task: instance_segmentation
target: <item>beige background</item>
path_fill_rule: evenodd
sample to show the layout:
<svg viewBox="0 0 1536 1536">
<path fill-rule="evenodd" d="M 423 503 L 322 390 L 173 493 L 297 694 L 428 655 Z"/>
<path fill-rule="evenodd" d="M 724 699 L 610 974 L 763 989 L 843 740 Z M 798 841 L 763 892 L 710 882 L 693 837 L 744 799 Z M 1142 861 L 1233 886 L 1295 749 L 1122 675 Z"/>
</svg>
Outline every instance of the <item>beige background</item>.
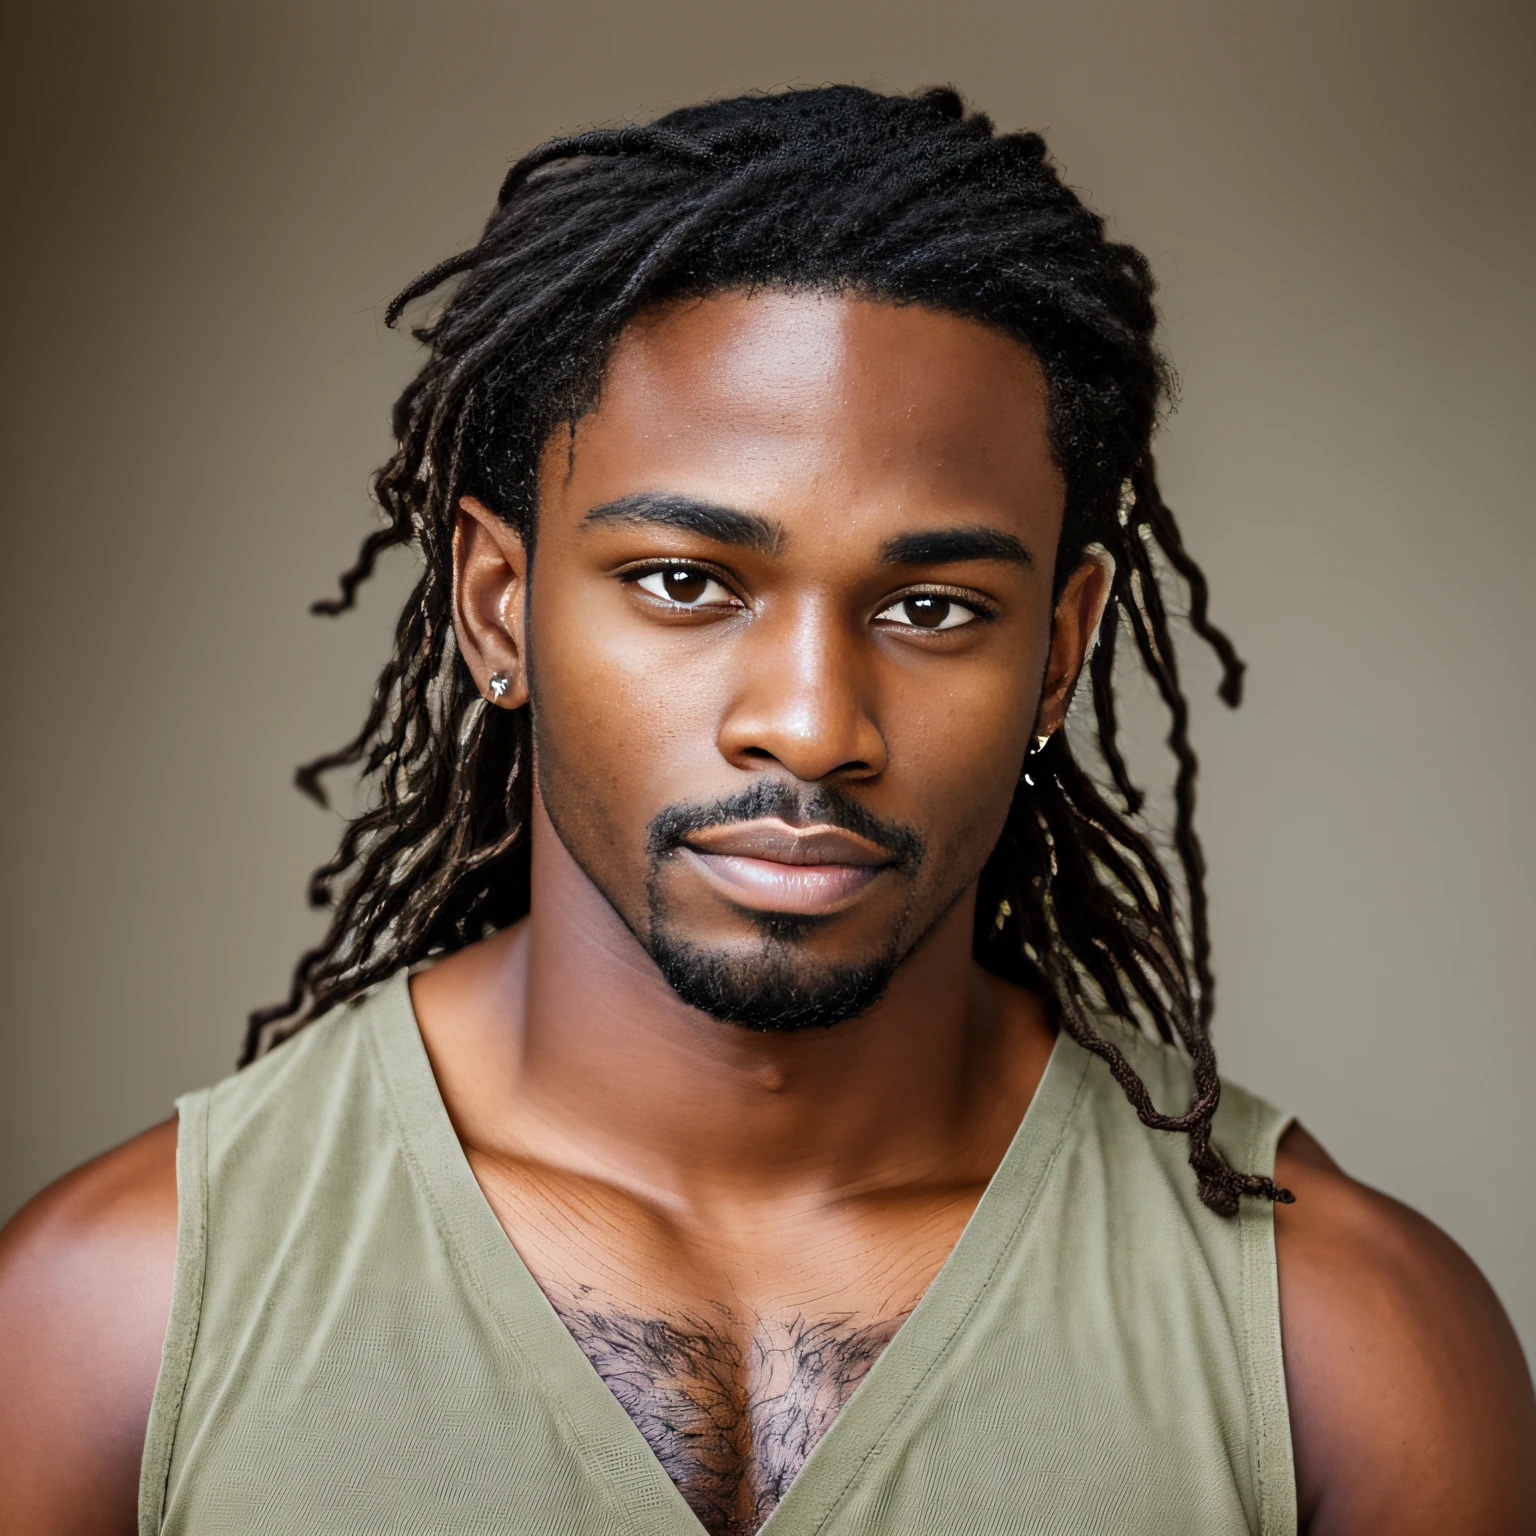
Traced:
<svg viewBox="0 0 1536 1536">
<path fill-rule="evenodd" d="M 381 329 L 381 302 L 417 270 L 473 238 L 508 160 L 547 134 L 742 88 L 846 78 L 907 88 L 953 80 L 1008 127 L 1041 127 L 1072 181 L 1154 257 L 1184 398 L 1162 444 L 1167 487 L 1250 665 L 1248 703 L 1234 716 L 1208 701 L 1215 674 L 1192 649 L 1220 976 L 1220 1039 L 1228 1072 L 1295 1110 L 1353 1171 L 1424 1209 L 1472 1251 L 1536 1345 L 1536 1043 L 1530 989 L 1533 848 L 1532 597 L 1533 117 L 1536 13 L 1527 3 L 1173 0 L 1153 4 L 659 0 L 506 3 L 284 0 L 246 6 L 144 2 L 39 7 L 5 45 L 3 539 L 3 1015 L 0 1019 L 0 1215 L 68 1166 L 168 1112 L 172 1096 L 229 1069 L 246 1007 L 275 997 L 314 926 L 300 889 L 337 827 L 288 788 L 291 767 L 358 721 L 403 583 L 399 569 L 345 622 L 306 617 L 368 525 L 367 474 L 385 453 L 387 406 L 413 367 L 413 344 Z"/>
</svg>

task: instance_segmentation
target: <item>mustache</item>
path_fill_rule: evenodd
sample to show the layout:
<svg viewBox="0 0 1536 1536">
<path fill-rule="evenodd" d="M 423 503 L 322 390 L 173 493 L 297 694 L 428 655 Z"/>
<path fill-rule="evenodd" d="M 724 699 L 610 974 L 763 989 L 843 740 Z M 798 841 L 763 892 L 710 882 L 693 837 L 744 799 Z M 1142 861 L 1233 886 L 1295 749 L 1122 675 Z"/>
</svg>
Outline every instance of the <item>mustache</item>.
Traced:
<svg viewBox="0 0 1536 1536">
<path fill-rule="evenodd" d="M 710 802 L 679 802 L 660 811 L 647 826 L 647 852 L 656 860 L 679 847 L 687 836 L 707 828 L 774 817 L 792 826 L 823 824 L 841 828 L 874 843 L 907 871 L 916 867 L 926 855 L 926 843 L 915 827 L 882 819 L 842 792 L 828 786 L 801 787 L 766 778 L 733 795 Z"/>
</svg>

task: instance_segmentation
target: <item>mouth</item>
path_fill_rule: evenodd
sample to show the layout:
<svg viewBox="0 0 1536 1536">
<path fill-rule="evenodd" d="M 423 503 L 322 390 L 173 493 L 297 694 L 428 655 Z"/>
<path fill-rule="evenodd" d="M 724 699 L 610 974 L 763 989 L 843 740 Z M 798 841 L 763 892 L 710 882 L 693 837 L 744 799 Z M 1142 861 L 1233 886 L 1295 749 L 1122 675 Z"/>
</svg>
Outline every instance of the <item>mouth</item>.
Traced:
<svg viewBox="0 0 1536 1536">
<path fill-rule="evenodd" d="M 896 860 L 889 851 L 845 829 L 825 824 L 797 828 L 773 818 L 701 829 L 686 836 L 679 851 L 729 902 L 750 910 L 810 916 L 831 916 L 847 907 Z"/>
</svg>

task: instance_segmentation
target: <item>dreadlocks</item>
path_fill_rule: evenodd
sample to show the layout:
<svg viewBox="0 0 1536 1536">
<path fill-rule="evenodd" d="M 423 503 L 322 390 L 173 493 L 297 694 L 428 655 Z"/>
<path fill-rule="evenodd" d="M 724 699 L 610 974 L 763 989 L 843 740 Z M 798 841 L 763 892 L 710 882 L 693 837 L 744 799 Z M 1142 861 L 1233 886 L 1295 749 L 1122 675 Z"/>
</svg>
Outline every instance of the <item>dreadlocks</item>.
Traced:
<svg viewBox="0 0 1536 1536">
<path fill-rule="evenodd" d="M 613 341 L 637 312 L 671 298 L 775 287 L 848 293 L 975 318 L 1027 344 L 1047 377 L 1053 446 L 1067 489 L 1057 588 L 1096 542 L 1115 558 L 1109 610 L 1089 666 L 1098 756 L 1124 808 L 1119 811 L 1059 731 L 1032 759 L 980 884 L 974 945 L 981 964 L 1050 998 L 1070 1036 L 1105 1061 L 1146 1126 L 1186 1134 L 1202 1201 L 1229 1216 L 1243 1195 L 1288 1199 L 1271 1181 L 1234 1170 L 1210 1141 L 1221 1086 L 1209 1034 L 1213 997 L 1202 853 L 1193 826 L 1196 764 L 1159 570 L 1170 566 L 1189 589 L 1188 621 L 1220 657 L 1225 702 L 1239 703 L 1243 663 L 1207 615 L 1207 586 L 1159 492 L 1149 445 L 1169 380 L 1154 337 L 1153 277 L 1140 252 L 1106 240 L 1103 221 L 1061 183 L 1037 134 L 1000 134 L 948 88 L 906 98 L 839 86 L 720 101 L 673 112 L 654 123 L 552 139 L 511 167 L 480 242 L 420 276 L 389 305 L 388 323 L 453 279 L 452 297 L 418 336 L 429 358 L 394 407 L 395 453 L 374 480 L 387 523 L 368 538 L 321 614 L 347 610 L 384 549 L 416 542 L 425 561 L 360 732 L 343 747 L 299 769 L 297 783 L 323 804 L 322 773 L 357 766 L 374 797 L 309 884 L 311 903 L 335 908 L 325 940 L 298 960 L 288 1000 L 252 1016 L 242 1061 L 402 966 L 467 944 L 524 916 L 529 904 L 530 749 L 527 712 L 487 709 L 455 651 L 451 619 L 452 535 L 459 498 L 476 495 L 533 543 L 537 460 L 545 442 L 593 407 Z M 1176 762 L 1173 836 L 1188 912 L 1179 918 L 1172 880 L 1138 818 L 1144 804 L 1118 748 L 1114 668 L 1124 630 L 1172 718 L 1167 740 Z M 1093 1022 L 1107 1012 L 1179 1045 L 1191 1061 L 1196 1098 L 1185 1114 L 1161 1113 L 1120 1047 Z"/>
</svg>

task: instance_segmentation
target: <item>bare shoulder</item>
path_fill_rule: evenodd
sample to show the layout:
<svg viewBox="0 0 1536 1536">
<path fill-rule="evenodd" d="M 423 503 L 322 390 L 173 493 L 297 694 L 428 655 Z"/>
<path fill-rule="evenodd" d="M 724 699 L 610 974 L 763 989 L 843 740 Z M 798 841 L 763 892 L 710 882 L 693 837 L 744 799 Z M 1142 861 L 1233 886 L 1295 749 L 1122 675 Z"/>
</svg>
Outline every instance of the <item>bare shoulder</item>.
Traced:
<svg viewBox="0 0 1536 1536">
<path fill-rule="evenodd" d="M 0 1231 L 0 1529 L 38 1536 L 136 1531 L 139 1462 L 169 1311 L 175 1264 L 177 1209 L 175 1165 L 176 1122 L 171 1119 L 83 1166 L 40 1193 Z"/>
<path fill-rule="evenodd" d="M 1450 1531 L 1476 1536 L 1536 1531 L 1536 1399 L 1518 1341 L 1493 1291 L 1471 1260 L 1444 1233 L 1410 1208 L 1349 1178 L 1299 1125 L 1284 1137 L 1277 1160 L 1276 1181 L 1294 1192 L 1296 1203 L 1275 1209 L 1281 1319 L 1302 1525 L 1313 1536 L 1392 1530 L 1397 1536 Z"/>
</svg>

